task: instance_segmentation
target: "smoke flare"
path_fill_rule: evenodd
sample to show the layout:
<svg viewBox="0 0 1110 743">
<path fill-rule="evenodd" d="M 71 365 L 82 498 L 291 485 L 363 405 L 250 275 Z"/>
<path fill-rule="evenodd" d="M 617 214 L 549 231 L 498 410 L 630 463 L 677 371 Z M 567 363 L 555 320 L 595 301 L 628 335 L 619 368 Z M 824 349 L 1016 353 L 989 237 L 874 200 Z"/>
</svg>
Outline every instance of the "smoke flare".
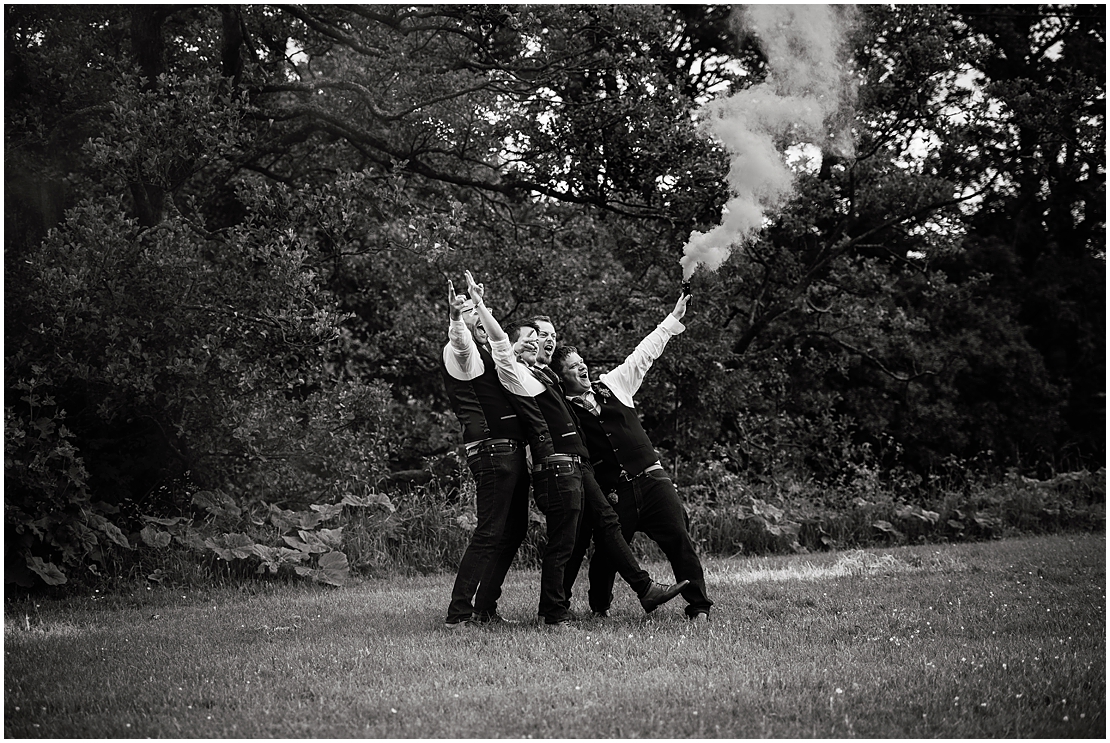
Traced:
<svg viewBox="0 0 1110 743">
<path fill-rule="evenodd" d="M 783 159 L 783 149 L 804 142 L 850 157 L 850 138 L 833 123 L 846 121 L 845 108 L 852 103 L 850 82 L 838 61 L 845 25 L 852 6 L 788 5 L 752 5 L 739 8 L 731 19 L 739 34 L 754 34 L 767 59 L 767 80 L 732 96 L 711 102 L 702 109 L 705 129 L 719 140 L 730 154 L 729 186 L 732 196 L 724 207 L 721 224 L 706 232 L 693 231 L 682 253 L 683 280 L 688 280 L 700 263 L 714 272 L 729 256 L 733 247 L 748 242 L 763 226 L 764 215 L 781 207 L 793 193 L 794 175 Z"/>
</svg>

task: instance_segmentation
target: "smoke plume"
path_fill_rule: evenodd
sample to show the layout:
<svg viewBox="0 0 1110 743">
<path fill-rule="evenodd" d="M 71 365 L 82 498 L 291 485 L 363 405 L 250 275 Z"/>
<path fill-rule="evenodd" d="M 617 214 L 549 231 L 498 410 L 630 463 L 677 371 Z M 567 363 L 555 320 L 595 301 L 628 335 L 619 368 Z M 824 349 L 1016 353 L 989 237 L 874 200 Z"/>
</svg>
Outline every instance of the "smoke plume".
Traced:
<svg viewBox="0 0 1110 743">
<path fill-rule="evenodd" d="M 852 90 L 849 78 L 839 60 L 843 35 L 852 6 L 792 5 L 752 5 L 739 7 L 731 19 L 738 34 L 754 36 L 769 64 L 766 81 L 707 105 L 702 111 L 705 129 L 719 140 L 730 155 L 729 183 L 731 196 L 724 209 L 721 224 L 707 232 L 694 231 L 682 252 L 683 280 L 688 279 L 700 263 L 715 271 L 728 257 L 733 247 L 746 243 L 762 228 L 764 215 L 776 211 L 793 194 L 793 174 L 784 159 L 784 150 L 796 144 L 812 144 L 825 153 L 834 152 L 842 157 L 851 157 L 851 140 L 847 124 L 851 118 Z"/>
</svg>

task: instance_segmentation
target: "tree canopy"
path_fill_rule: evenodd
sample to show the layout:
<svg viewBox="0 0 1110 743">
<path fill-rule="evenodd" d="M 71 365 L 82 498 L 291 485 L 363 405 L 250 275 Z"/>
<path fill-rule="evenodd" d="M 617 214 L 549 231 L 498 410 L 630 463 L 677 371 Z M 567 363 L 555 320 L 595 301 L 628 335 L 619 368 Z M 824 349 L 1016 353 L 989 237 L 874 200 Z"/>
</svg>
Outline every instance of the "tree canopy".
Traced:
<svg viewBox="0 0 1110 743">
<path fill-rule="evenodd" d="M 707 105 L 777 78 L 767 39 L 744 30 L 729 7 L 677 5 L 403 6 L 66 6 L 5 6 L 6 519 L 9 551 L 42 571 L 46 544 L 63 545 L 59 564 L 78 561 L 126 535 L 140 515 L 170 516 L 188 509 L 200 491 L 227 502 L 304 503 L 386 483 L 397 469 L 456 470 L 457 431 L 437 372 L 447 319 L 446 284 L 468 268 L 490 287 L 491 304 L 505 321 L 545 313 L 596 369 L 617 363 L 664 316 L 678 294 L 683 248 L 693 232 L 715 227 L 729 198 L 730 150 L 706 129 Z M 1048 471 L 1104 459 L 1105 125 L 1105 14 L 1101 5 L 859 6 L 845 38 L 843 66 L 853 97 L 837 114 L 853 142 L 850 152 L 822 146 L 792 161 L 792 196 L 719 269 L 695 271 L 688 327 L 653 368 L 638 399 L 649 432 L 664 455 L 768 477 L 787 471 L 816 480 L 843 477 L 861 462 L 923 473 L 973 463 Z"/>
</svg>

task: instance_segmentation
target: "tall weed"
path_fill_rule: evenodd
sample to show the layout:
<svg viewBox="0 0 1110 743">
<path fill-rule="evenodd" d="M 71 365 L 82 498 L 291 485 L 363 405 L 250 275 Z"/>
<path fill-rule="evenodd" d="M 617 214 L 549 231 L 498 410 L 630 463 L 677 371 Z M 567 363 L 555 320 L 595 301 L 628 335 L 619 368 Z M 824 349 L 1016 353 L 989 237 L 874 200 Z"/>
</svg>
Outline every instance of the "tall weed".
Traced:
<svg viewBox="0 0 1110 743">
<path fill-rule="evenodd" d="M 854 466 L 855 477 L 827 485 L 788 479 L 745 479 L 723 467 L 710 465 L 694 483 L 680 488 L 689 514 L 691 531 L 704 553 L 713 555 L 782 553 L 860 547 L 988 539 L 1011 535 L 1068 531 L 1102 531 L 1105 526 L 1105 470 L 1062 473 L 1042 482 L 1010 471 L 994 482 L 969 477 L 956 489 L 950 480 L 923 483 L 911 477 L 883 476 L 872 467 Z"/>
<path fill-rule="evenodd" d="M 226 495 L 206 490 L 192 494 L 194 515 L 168 518 L 145 516 L 143 529 L 126 535 L 128 547 L 104 548 L 99 571 L 89 571 L 78 586 L 106 589 L 131 584 L 199 585 L 258 580 L 304 580 L 345 586 L 362 578 L 394 574 L 450 572 L 456 568 L 476 525 L 474 483 L 466 474 L 443 481 L 433 477 L 423 484 L 397 485 L 387 492 L 351 478 L 333 484 L 332 501 L 287 509 L 261 501 L 242 506 Z M 678 487 L 688 513 L 690 531 L 704 556 L 788 554 L 882 546 L 979 540 L 1019 534 L 1104 530 L 1105 521 L 1105 471 L 1064 473 L 1042 482 L 1009 471 L 991 482 L 979 474 L 963 477 L 901 478 L 863 464 L 852 465 L 852 477 L 824 484 L 805 478 L 740 476 L 719 460 L 699 468 L 692 482 Z M 546 539 L 544 517 L 531 504 L 529 529 L 513 567 L 538 568 Z M 640 535 L 633 543 L 634 552 L 645 562 L 666 560 L 652 540 Z"/>
</svg>

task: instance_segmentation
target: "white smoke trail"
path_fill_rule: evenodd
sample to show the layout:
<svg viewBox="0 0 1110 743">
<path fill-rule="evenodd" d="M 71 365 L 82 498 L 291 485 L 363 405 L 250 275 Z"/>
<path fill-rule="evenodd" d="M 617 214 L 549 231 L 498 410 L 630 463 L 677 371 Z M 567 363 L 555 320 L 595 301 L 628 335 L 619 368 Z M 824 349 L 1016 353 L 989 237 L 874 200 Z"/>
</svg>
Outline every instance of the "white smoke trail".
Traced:
<svg viewBox="0 0 1110 743">
<path fill-rule="evenodd" d="M 707 105 L 702 111 L 707 131 L 721 141 L 731 158 L 728 180 L 732 197 L 725 205 L 721 224 L 707 232 L 694 231 L 682 252 L 683 280 L 689 279 L 699 263 L 714 271 L 728 258 L 733 247 L 747 242 L 762 228 L 765 213 L 776 211 L 793 194 L 793 174 L 784 161 L 782 150 L 796 144 L 809 143 L 847 157 L 850 139 L 840 130 L 830 130 L 826 122 L 843 119 L 845 106 L 851 104 L 849 79 L 838 59 L 845 26 L 853 6 L 789 5 L 752 5 L 739 7 L 732 17 L 739 34 L 753 33 L 768 60 L 768 81 Z"/>
</svg>

